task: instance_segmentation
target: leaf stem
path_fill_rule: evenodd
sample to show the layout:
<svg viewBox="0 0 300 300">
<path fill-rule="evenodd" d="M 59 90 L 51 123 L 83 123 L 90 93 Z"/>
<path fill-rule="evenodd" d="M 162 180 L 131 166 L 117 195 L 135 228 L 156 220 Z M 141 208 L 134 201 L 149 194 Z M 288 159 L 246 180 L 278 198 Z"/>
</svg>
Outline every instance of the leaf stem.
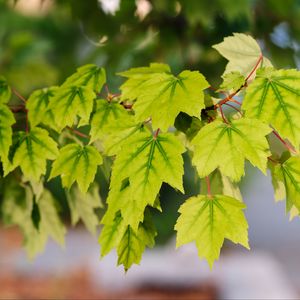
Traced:
<svg viewBox="0 0 300 300">
<path fill-rule="evenodd" d="M 66 127 L 66 128 L 78 136 L 80 136 L 80 137 L 89 139 L 90 137 L 90 136 L 83 133 L 69 126 Z"/>
<path fill-rule="evenodd" d="M 211 186 L 209 178 L 209 176 L 207 176 L 205 177 L 207 188 L 207 195 L 211 198 L 212 197 L 211 190 Z"/>
<path fill-rule="evenodd" d="M 157 139 L 157 137 L 160 131 L 160 128 L 158 128 L 155 133 L 153 138 L 156 139 Z"/>
<path fill-rule="evenodd" d="M 18 91 L 13 88 L 11 88 L 11 89 L 14 95 L 15 94 L 22 102 L 26 103 L 27 101 Z"/>
<path fill-rule="evenodd" d="M 232 108 L 238 112 L 241 116 L 243 116 L 243 112 L 242 114 L 241 110 L 234 106 L 229 103 L 224 103 L 224 105 L 226 105 Z"/>
<path fill-rule="evenodd" d="M 223 120 L 227 125 L 228 123 L 228 121 L 225 116 L 223 110 L 222 106 L 218 107 L 220 108 L 221 115 Z"/>
<path fill-rule="evenodd" d="M 246 78 L 244 83 L 236 91 L 232 93 L 222 100 L 216 104 L 214 105 L 214 109 L 216 109 L 220 107 L 224 104 L 228 102 L 228 101 L 237 102 L 240 104 L 239 102 L 233 99 L 234 96 L 239 93 L 242 89 L 248 85 L 248 82 L 251 77 L 257 69 L 263 58 L 263 57 L 262 53 L 261 53 L 258 60 L 253 68 Z"/>
<path fill-rule="evenodd" d="M 297 154 L 297 151 L 290 145 L 280 136 L 278 132 L 273 129 L 272 133 L 273 131 L 273 133 L 289 151 L 294 154 Z"/>
</svg>

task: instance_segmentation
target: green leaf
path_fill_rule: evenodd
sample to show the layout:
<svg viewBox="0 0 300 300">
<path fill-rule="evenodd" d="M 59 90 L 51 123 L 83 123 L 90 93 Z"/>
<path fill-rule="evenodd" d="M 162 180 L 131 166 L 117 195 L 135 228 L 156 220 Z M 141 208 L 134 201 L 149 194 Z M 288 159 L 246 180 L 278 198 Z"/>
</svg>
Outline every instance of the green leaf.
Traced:
<svg viewBox="0 0 300 300">
<path fill-rule="evenodd" d="M 212 268 L 214 261 L 218 259 L 220 254 L 220 250 L 223 244 L 225 238 L 230 240 L 235 243 L 238 243 L 249 249 L 248 240 L 248 232 L 247 234 L 248 225 L 242 210 L 246 207 L 242 202 L 229 196 L 221 195 L 208 196 L 202 195 L 189 198 L 179 209 L 180 215 L 175 226 L 175 230 L 177 231 L 177 247 L 195 241 L 198 249 L 199 258 L 205 258 Z"/>
<path fill-rule="evenodd" d="M 102 158 L 100 154 L 95 147 L 91 146 L 82 146 L 75 143 L 71 143 L 61 148 L 59 154 L 58 158 L 54 161 L 49 179 L 61 175 L 63 187 L 70 188 L 75 181 L 77 181 L 80 190 L 84 193 L 87 191 L 91 183 L 94 179 L 97 170 L 97 166 L 102 163 Z"/>
<path fill-rule="evenodd" d="M 14 115 L 6 105 L 0 103 L 0 157 L 3 161 L 7 160 L 8 156 L 9 149 L 12 143 L 12 127 L 11 127 L 15 122 Z"/>
<path fill-rule="evenodd" d="M 184 112 L 189 115 L 199 117 L 201 110 L 205 107 L 204 102 L 204 95 L 203 90 L 209 86 L 203 75 L 196 71 L 183 71 L 177 76 L 172 75 L 168 66 L 162 65 L 158 68 L 153 63 L 150 67 L 136 68 L 119 74 L 129 79 L 120 87 L 123 100 L 137 100 L 134 104 L 134 108 L 136 115 L 138 121 L 143 121 L 150 117 L 152 118 L 152 123 L 154 128 L 160 128 L 165 131 L 174 124 L 175 118 L 180 112 Z"/>
<path fill-rule="evenodd" d="M 34 91 L 28 99 L 26 103 L 26 107 L 28 111 L 28 118 L 30 122 L 30 125 L 32 128 L 42 123 L 54 129 L 56 129 L 55 121 L 55 117 L 53 111 L 49 107 L 50 102 L 58 88 L 59 87 L 49 87 L 51 88 L 46 88 Z"/>
<path fill-rule="evenodd" d="M 245 77 L 239 72 L 235 71 L 233 72 L 227 73 L 222 76 L 223 80 L 223 81 L 220 87 L 220 90 L 226 91 L 231 90 L 238 90 L 245 82 Z"/>
<path fill-rule="evenodd" d="M 127 144 L 127 140 L 133 136 L 140 133 L 144 131 L 144 126 L 140 123 L 136 123 L 134 119 L 133 121 L 123 125 L 122 123 L 117 123 L 113 126 L 110 126 L 110 133 L 103 140 L 104 153 L 109 156 L 113 156 L 118 154 L 118 153 L 122 151 L 122 147 Z"/>
<path fill-rule="evenodd" d="M 220 43 L 213 46 L 217 51 L 229 61 L 226 67 L 225 73 L 229 73 L 235 71 L 239 72 L 243 75 L 247 77 L 256 65 L 261 55 L 261 50 L 257 42 L 250 36 L 245 34 L 239 33 L 234 33 L 233 36 L 228 37 L 224 38 L 224 41 Z M 262 66 L 272 66 L 270 62 L 267 58 L 263 57 Z"/>
<path fill-rule="evenodd" d="M 51 138 L 46 130 L 37 127 L 27 132 L 19 132 L 18 138 L 16 146 L 12 155 L 12 162 L 13 168 L 20 167 L 25 177 L 29 180 L 35 181 L 39 181 L 41 175 L 44 175 L 46 172 L 46 159 L 52 160 L 56 158 L 58 154 L 57 143 Z"/>
<path fill-rule="evenodd" d="M 105 224 L 102 229 L 99 238 L 99 243 L 101 246 L 101 255 L 102 257 L 109 253 L 112 249 L 118 246 L 126 230 L 127 226 L 124 221 L 124 220 L 119 212 L 118 212 L 110 222 Z"/>
<path fill-rule="evenodd" d="M 60 128 L 61 129 L 67 126 L 72 126 L 76 120 L 76 115 L 82 119 L 80 121 L 81 125 L 88 123 L 93 107 L 94 99 L 96 98 L 96 94 L 88 87 L 82 86 L 61 86 L 55 93 L 50 103 L 49 108 L 53 112 L 55 117 L 55 121 Z"/>
<path fill-rule="evenodd" d="M 0 76 L 0 103 L 6 103 L 10 100 L 11 96 L 11 89 L 6 80 L 3 76 Z"/>
<path fill-rule="evenodd" d="M 257 120 L 241 118 L 243 119 L 233 120 L 229 125 L 217 120 L 203 127 L 192 141 L 194 148 L 193 164 L 196 166 L 199 176 L 204 177 L 208 175 L 217 168 L 219 167 L 222 174 L 230 178 L 234 181 L 239 181 L 244 174 L 244 165 L 245 159 L 248 159 L 252 164 L 260 169 L 264 173 L 266 173 L 267 161 L 267 157 L 270 155 L 268 143 L 265 137 L 272 130 L 268 126 Z"/>
<path fill-rule="evenodd" d="M 52 195 L 48 190 L 45 189 L 38 200 L 38 206 L 41 220 L 40 221 L 39 230 L 41 233 L 44 232 L 49 236 L 51 236 L 56 242 L 62 246 L 64 245 L 64 239 L 66 232 L 66 230 L 58 214 L 54 199 Z"/>
<path fill-rule="evenodd" d="M 130 226 L 128 226 L 119 244 L 117 249 L 118 259 L 118 265 L 123 265 L 126 272 L 133 264 L 139 264 L 146 246 L 153 247 L 155 243 L 154 239 L 157 234 L 149 214 L 145 214 L 145 218 L 143 223 L 141 223 L 137 231 L 133 230 Z"/>
<path fill-rule="evenodd" d="M 110 223 L 116 212 L 120 210 L 123 217 L 127 223 L 136 231 L 139 222 L 143 220 L 144 210 L 147 205 L 153 206 L 163 181 L 169 184 L 173 187 L 183 192 L 182 178 L 183 174 L 183 160 L 181 154 L 186 150 L 178 139 L 170 133 L 160 134 L 155 138 L 151 133 L 145 132 L 139 132 L 128 139 L 126 144 L 122 146 L 122 150 L 117 156 L 113 166 L 112 171 L 109 195 L 107 201 L 108 205 L 108 209 L 105 216 L 102 221 L 104 223 Z"/>
<path fill-rule="evenodd" d="M 43 252 L 49 235 L 62 246 L 64 243 L 64 237 L 66 230 L 60 219 L 52 196 L 49 191 L 44 190 L 36 204 L 40 215 L 39 225 L 37 229 L 32 218 L 33 203 L 33 196 L 32 191 L 28 185 L 21 184 L 15 180 L 13 176 L 8 176 L 5 180 L 5 186 L 2 207 L 2 214 L 3 220 L 6 225 L 16 225 L 20 227 L 24 237 L 23 243 L 28 256 L 31 260 L 39 253 Z"/>
<path fill-rule="evenodd" d="M 272 68 L 266 68 L 258 71 L 256 78 L 247 88 L 245 98 L 243 102 L 242 108 L 246 111 L 245 115 L 250 118 L 256 118 L 267 123 L 272 125 L 284 138 L 288 138 L 293 145 L 298 149 L 300 142 L 300 111 L 297 104 L 300 100 L 300 72 L 296 70 L 275 70 Z"/>
<path fill-rule="evenodd" d="M 95 93 L 100 93 L 101 90 L 103 86 L 106 81 L 106 73 L 104 69 L 97 66 L 93 64 L 88 64 L 78 68 L 76 72 L 66 79 L 62 86 L 64 87 L 72 85 L 73 86 L 87 86 L 91 88 Z"/>
<path fill-rule="evenodd" d="M 300 211 L 300 157 L 295 156 L 291 157 L 282 164 L 277 164 L 273 166 L 272 175 L 272 179 L 275 190 L 280 186 L 281 188 L 284 186 L 285 193 L 286 199 L 286 208 L 289 212 L 294 205 Z M 280 197 L 282 199 L 282 193 Z"/>
<path fill-rule="evenodd" d="M 69 207 L 70 208 L 72 225 L 76 225 L 81 218 L 86 227 L 92 234 L 96 234 L 97 227 L 99 223 L 98 217 L 94 210 L 103 206 L 101 200 L 99 193 L 99 188 L 97 184 L 93 183 L 86 194 L 83 194 L 79 189 L 77 185 L 73 186 L 66 194 Z"/>
<path fill-rule="evenodd" d="M 91 129 L 90 133 L 91 137 L 90 142 L 92 142 L 98 139 L 101 140 L 109 139 L 111 134 L 118 134 L 125 129 L 135 126 L 136 124 L 134 121 L 134 116 L 129 114 L 127 110 L 121 105 L 117 102 L 112 102 L 114 101 L 109 102 L 105 99 L 97 100 L 97 107 L 95 112 L 92 117 L 91 122 Z"/>
</svg>

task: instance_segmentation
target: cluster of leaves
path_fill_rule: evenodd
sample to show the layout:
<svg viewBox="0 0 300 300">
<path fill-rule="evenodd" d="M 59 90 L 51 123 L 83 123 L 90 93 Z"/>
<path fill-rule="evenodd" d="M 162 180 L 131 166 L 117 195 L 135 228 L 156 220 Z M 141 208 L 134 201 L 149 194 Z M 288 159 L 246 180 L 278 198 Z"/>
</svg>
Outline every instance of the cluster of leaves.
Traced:
<svg viewBox="0 0 300 300">
<path fill-rule="evenodd" d="M 0 153 L 3 170 L 3 187 L 2 218 L 4 223 L 19 225 L 24 233 L 24 243 L 29 255 L 33 256 L 44 248 L 48 235 L 63 244 L 65 228 L 60 218 L 56 201 L 43 182 L 59 176 L 65 189 L 73 225 L 81 219 L 89 230 L 95 234 L 98 220 L 94 210 L 100 207 L 99 188 L 95 179 L 98 167 L 109 157 L 113 162 L 105 213 L 101 220 L 102 228 L 99 239 L 101 254 L 105 255 L 115 247 L 118 254 L 118 264 L 123 264 L 126 271 L 134 263 L 139 263 L 145 247 L 154 247 L 156 232 L 152 219 L 153 210 L 161 210 L 159 194 L 163 182 L 168 184 L 179 192 L 184 193 L 183 180 L 184 171 L 182 154 L 187 151 L 201 179 L 201 193 L 186 200 L 179 209 L 180 214 L 175 227 L 177 234 L 177 247 L 192 241 L 196 243 L 200 257 L 205 258 L 211 267 L 218 257 L 225 239 L 248 248 L 248 225 L 243 211 L 246 207 L 242 200 L 237 184 L 244 175 L 245 160 L 265 173 L 270 169 L 277 200 L 286 199 L 286 209 L 295 217 L 300 209 L 300 158 L 298 154 L 300 139 L 300 111 L 297 104 L 300 99 L 300 73 L 296 70 L 276 70 L 262 54 L 259 45 L 252 37 L 242 34 L 234 34 L 213 47 L 228 60 L 221 87 L 214 90 L 200 72 L 185 70 L 176 76 L 166 64 L 151 63 L 149 67 L 134 68 L 119 74 L 126 79 L 120 88 L 121 94 L 112 94 L 108 91 L 105 99 L 101 93 L 106 82 L 105 70 L 92 64 L 81 67 L 60 86 L 34 91 L 27 100 L 11 89 L 4 78 L 0 78 Z M 26 119 L 22 126 L 12 126 L 15 122 L 14 114 L 23 112 Z M 12 92 L 24 102 L 19 105 L 8 105 Z M 281 142 L 282 148 L 274 147 L 275 137 Z"/>
</svg>

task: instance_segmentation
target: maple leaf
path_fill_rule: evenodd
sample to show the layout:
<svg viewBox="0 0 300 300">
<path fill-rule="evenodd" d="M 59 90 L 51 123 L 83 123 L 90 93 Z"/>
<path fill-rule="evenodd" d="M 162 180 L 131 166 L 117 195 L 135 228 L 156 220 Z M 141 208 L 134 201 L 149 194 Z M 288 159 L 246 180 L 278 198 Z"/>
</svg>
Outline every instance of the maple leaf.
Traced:
<svg viewBox="0 0 300 300">
<path fill-rule="evenodd" d="M 216 195 L 212 196 L 201 195 L 189 198 L 179 209 L 180 215 L 175 226 L 175 230 L 177 231 L 177 247 L 187 243 L 195 241 L 198 249 L 199 258 L 205 258 L 212 268 L 214 261 L 218 259 L 220 254 L 220 250 L 223 244 L 225 238 L 230 240 L 235 243 L 238 243 L 249 249 L 248 240 L 248 225 L 242 210 L 246 207 L 242 202 L 226 195 Z"/>
<path fill-rule="evenodd" d="M 96 98 L 96 94 L 88 87 L 82 86 L 61 86 L 55 93 L 49 105 L 49 109 L 54 113 L 56 125 L 61 129 L 67 126 L 72 126 L 76 120 L 76 116 L 78 116 L 82 119 L 80 121 L 82 125 L 88 123 L 93 107 L 94 99 Z"/>
<path fill-rule="evenodd" d="M 102 257 L 106 255 L 114 248 L 118 246 L 125 232 L 128 225 L 125 224 L 120 212 L 117 212 L 111 220 L 104 225 L 101 231 L 98 241 L 101 246 L 101 255 Z"/>
<path fill-rule="evenodd" d="M 58 156 L 56 160 L 54 161 L 49 179 L 61 175 L 62 181 L 63 186 L 69 189 L 76 180 L 80 189 L 83 193 L 87 191 L 89 186 L 94 179 L 97 170 L 97 166 L 102 163 L 102 158 L 100 154 L 95 147 L 91 146 L 82 146 L 76 143 L 72 143 L 61 148 Z"/>
<path fill-rule="evenodd" d="M 175 118 L 180 112 L 184 112 L 192 116 L 198 117 L 202 109 L 205 107 L 203 90 L 209 86 L 203 75 L 197 71 L 183 71 L 178 76 L 174 76 L 170 71 L 169 67 L 165 65 L 158 65 L 156 64 L 149 67 L 136 68 L 119 74 L 129 79 L 120 87 L 123 100 L 136 100 L 134 107 L 135 113 L 138 121 L 143 121 L 150 117 L 152 118 L 152 123 L 154 128 L 160 128 L 164 131 L 174 124 Z"/>
<path fill-rule="evenodd" d="M 101 90 L 103 86 L 106 81 L 106 73 L 104 69 L 97 66 L 93 64 L 88 64 L 78 68 L 77 71 L 66 79 L 62 86 L 64 87 L 69 86 L 87 86 L 91 88 L 95 93 L 99 93 Z"/>
<path fill-rule="evenodd" d="M 281 200 L 285 195 L 286 201 L 286 210 L 290 211 L 293 205 L 300 211 L 300 157 L 296 156 L 292 156 L 283 163 L 279 163 L 273 166 L 272 167 L 272 179 L 274 188 L 276 191 L 279 187 L 282 190 L 279 197 L 277 191 L 277 200 Z"/>
<path fill-rule="evenodd" d="M 95 235 L 99 221 L 97 216 L 94 210 L 97 208 L 102 207 L 101 199 L 99 193 L 99 188 L 97 184 L 93 183 L 89 188 L 86 194 L 80 191 L 77 185 L 73 186 L 66 194 L 67 201 L 70 209 L 72 226 L 73 225 L 77 224 L 80 218 L 82 220 L 86 227 L 91 233 Z"/>
<path fill-rule="evenodd" d="M 46 130 L 41 128 L 36 127 L 28 132 L 19 132 L 17 138 L 15 145 L 13 146 L 12 157 L 12 169 L 13 169 L 19 166 L 27 179 L 34 181 L 39 181 L 41 175 L 44 175 L 46 171 L 46 161 L 55 159 L 58 155 L 58 151 L 56 142 L 51 138 Z"/>
<path fill-rule="evenodd" d="M 90 133 L 91 137 L 90 142 L 92 142 L 98 139 L 103 140 L 110 140 L 110 136 L 116 134 L 120 136 L 121 132 L 129 128 L 136 126 L 136 122 L 134 120 L 134 116 L 127 111 L 124 107 L 117 102 L 112 101 L 110 102 L 104 99 L 100 99 L 96 102 L 97 104 L 97 108 L 91 119 L 91 129 Z"/>
<path fill-rule="evenodd" d="M 26 103 L 26 107 L 28 111 L 28 119 L 32 128 L 36 126 L 41 123 L 42 123 L 54 129 L 57 129 L 57 126 L 55 124 L 55 117 L 53 111 L 49 107 L 50 102 L 58 88 L 59 87 L 49 87 L 51 88 L 46 88 L 34 91 L 28 99 Z"/>
<path fill-rule="evenodd" d="M 6 103 L 10 100 L 11 96 L 11 89 L 6 80 L 3 76 L 0 76 L 0 103 Z"/>
<path fill-rule="evenodd" d="M 145 208 L 148 205 L 153 206 L 163 181 L 169 184 L 173 187 L 183 192 L 182 178 L 183 174 L 183 160 L 181 154 L 185 151 L 184 147 L 176 137 L 169 133 L 160 134 L 155 138 L 150 132 L 138 132 L 127 140 L 126 144 L 122 146 L 122 150 L 117 156 L 112 169 L 110 192 L 107 200 L 108 206 L 108 211 L 101 222 L 110 222 L 110 219 L 114 217 L 115 213 L 120 209 L 123 217 L 135 231 L 140 221 L 142 221 Z"/>
<path fill-rule="evenodd" d="M 242 106 L 245 111 L 245 116 L 249 118 L 255 118 L 273 126 L 284 138 L 288 138 L 293 145 L 298 149 L 300 142 L 300 112 L 298 104 L 300 100 L 300 72 L 296 70 L 276 70 L 272 68 L 265 68 L 259 70 L 255 79 L 249 86 L 246 91 L 246 94 Z"/>
<path fill-rule="evenodd" d="M 44 189 L 39 197 L 34 201 L 33 193 L 29 186 L 24 184 L 20 185 L 12 176 L 5 178 L 6 182 L 2 206 L 2 210 L 3 220 L 6 225 L 19 225 L 24 237 L 23 243 L 28 256 L 31 259 L 44 250 L 49 236 L 51 236 L 55 241 L 61 245 L 64 245 L 64 238 L 66 230 L 58 214 L 55 201 L 52 195 L 49 191 Z M 36 205 L 39 216 L 39 220 L 38 224 L 35 224 L 32 216 L 34 204 Z"/>
<path fill-rule="evenodd" d="M 243 119 L 234 120 L 229 124 L 217 120 L 203 127 L 192 141 L 192 145 L 194 145 L 194 150 L 193 163 L 196 167 L 200 177 L 204 177 L 208 175 L 217 168 L 219 167 L 222 174 L 230 178 L 234 181 L 239 181 L 244 174 L 244 163 L 246 158 L 255 166 L 259 168 L 262 172 L 266 173 L 267 161 L 267 157 L 270 155 L 268 143 L 265 136 L 271 132 L 271 128 L 259 121 L 254 119 Z"/>
<path fill-rule="evenodd" d="M 220 87 L 220 90 L 237 90 L 242 86 L 243 86 L 245 82 L 245 77 L 239 72 L 235 71 L 233 72 L 227 73 L 222 76 L 223 80 L 223 81 Z"/>
<path fill-rule="evenodd" d="M 243 76 L 248 76 L 259 61 L 261 56 L 261 50 L 258 44 L 254 38 L 248 35 L 240 33 L 234 33 L 233 36 L 228 37 L 224 38 L 224 41 L 218 44 L 211 46 L 214 48 L 223 56 L 229 61 L 226 67 L 225 73 L 229 73 L 233 71 L 239 71 Z M 261 66 L 272 66 L 270 62 L 267 58 L 263 57 Z"/>
<path fill-rule="evenodd" d="M 8 155 L 9 149 L 12 143 L 12 130 L 11 126 L 15 123 L 15 120 L 13 114 L 10 110 L 6 105 L 0 103 L 0 157 L 2 161 L 6 161 L 8 157 Z"/>
</svg>

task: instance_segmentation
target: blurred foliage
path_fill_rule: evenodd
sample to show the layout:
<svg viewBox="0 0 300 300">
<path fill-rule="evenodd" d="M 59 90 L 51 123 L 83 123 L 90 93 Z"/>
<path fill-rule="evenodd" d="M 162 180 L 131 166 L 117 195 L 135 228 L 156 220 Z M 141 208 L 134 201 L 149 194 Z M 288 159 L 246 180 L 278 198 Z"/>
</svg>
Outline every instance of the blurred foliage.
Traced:
<svg viewBox="0 0 300 300">
<path fill-rule="evenodd" d="M 260 41 L 266 53 L 278 67 L 295 67 L 299 59 L 300 21 L 300 2 L 296 0 L 279 1 L 275 0 L 226 0 L 201 1 L 197 0 L 97 0 L 84 1 L 72 0 L 41 1 L 23 0 L 12 1 L 0 0 L 0 69 L 2 74 L 8 77 L 10 82 L 26 95 L 37 87 L 59 83 L 79 65 L 93 62 L 106 67 L 111 78 L 114 73 L 131 67 L 145 65 L 153 61 L 169 63 L 177 73 L 184 68 L 193 69 L 200 69 L 212 83 L 216 82 L 224 67 L 225 62 L 211 46 L 234 32 L 248 32 Z M 115 13 L 108 13 L 103 10 L 101 2 L 120 3 Z M 29 12 L 25 10 L 26 6 L 30 6 L 30 2 L 37 4 Z M 118 82 L 111 82 L 112 87 L 116 88 Z"/>
<path fill-rule="evenodd" d="M 275 66 L 292 68 L 300 65 L 300 0 L 212 0 L 208 1 L 192 0 L 87 0 L 58 0 L 54 1 L 44 0 L 0 0 L 0 73 L 8 78 L 10 84 L 26 97 L 36 88 L 59 84 L 80 65 L 88 63 L 95 63 L 106 68 L 110 90 L 116 92 L 121 80 L 111 75 L 132 67 L 147 65 L 151 62 L 159 62 L 168 63 L 176 73 L 184 69 L 199 69 L 214 87 L 220 83 L 220 77 L 227 63 L 211 46 L 222 41 L 224 37 L 236 32 L 249 33 L 257 39 L 264 50 L 264 54 L 271 59 Z M 182 200 L 182 196 L 170 194 L 170 189 L 164 187 L 161 192 L 165 224 L 157 224 L 163 237 L 167 237 L 175 222 L 176 208 Z M 188 190 L 186 197 L 196 192 L 199 187 L 188 177 L 185 184 Z M 105 3 L 120 3 L 115 12 L 106 12 Z M 173 199 L 175 206 L 168 205 Z M 185 166 L 191 170 L 190 163 Z M 103 183 L 105 177 L 100 174 Z M 186 154 L 185 161 L 190 160 Z M 107 191 L 106 184 L 102 190 Z M 51 184 L 54 190 L 57 185 Z M 61 192 L 54 191 L 58 196 Z"/>
</svg>

